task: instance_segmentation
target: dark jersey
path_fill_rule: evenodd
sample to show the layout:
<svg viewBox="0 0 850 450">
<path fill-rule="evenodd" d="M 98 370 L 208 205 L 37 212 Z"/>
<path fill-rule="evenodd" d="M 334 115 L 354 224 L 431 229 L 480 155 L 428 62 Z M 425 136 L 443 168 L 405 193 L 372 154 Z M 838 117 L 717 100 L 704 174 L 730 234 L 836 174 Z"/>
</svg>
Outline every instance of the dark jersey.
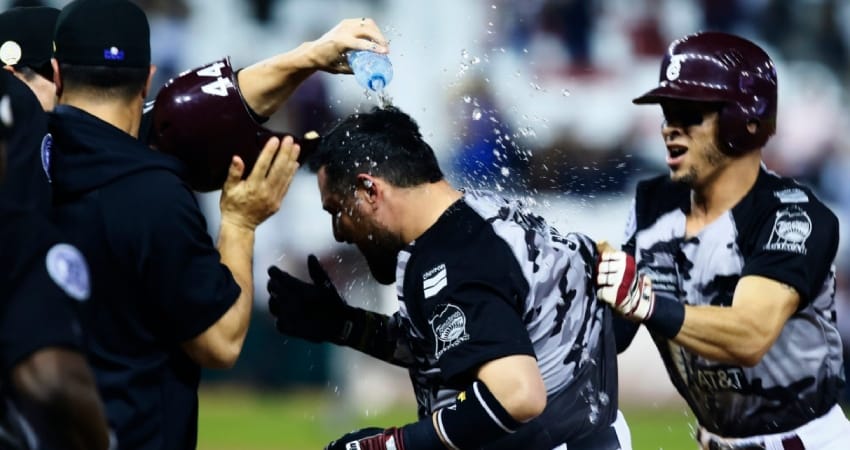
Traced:
<svg viewBox="0 0 850 450">
<path fill-rule="evenodd" d="M 122 447 L 137 449 L 189 449 L 195 447 L 197 422 L 197 391 L 201 368 L 184 353 L 180 344 L 201 334 L 227 311 L 239 295 L 239 289 L 228 269 L 222 265 L 192 191 L 179 177 L 181 166 L 172 158 L 152 150 L 120 130 L 76 108 L 60 105 L 50 117 L 49 127 L 53 140 L 52 173 L 57 221 L 89 259 L 93 279 L 92 298 L 82 309 L 88 354 L 108 416 Z"/>
<path fill-rule="evenodd" d="M 753 188 L 736 206 L 692 237 L 685 237 L 686 214 L 690 206 L 690 192 L 687 187 L 672 183 L 667 176 L 643 182 L 638 185 L 626 249 L 635 255 L 640 272 L 651 276 L 656 295 L 668 297 L 688 305 L 730 306 L 738 280 L 747 275 L 762 276 L 791 286 L 800 294 L 801 302 L 798 311 L 789 319 L 773 346 L 754 368 L 719 363 L 702 357 L 652 333 L 674 385 L 692 408 L 701 425 L 722 436 L 739 437 L 788 431 L 826 413 L 836 402 L 844 381 L 842 366 L 842 346 L 836 326 L 834 260 L 838 243 L 838 220 L 807 188 L 762 169 Z"/>
<path fill-rule="evenodd" d="M 56 230 L 43 218 L 22 206 L 13 206 L 0 199 L 0 252 L 3 256 L 0 260 L 0 362 L 3 371 L 0 385 L 3 395 L 0 399 L 0 448 L 36 448 L 40 433 L 50 433 L 52 430 L 33 430 L 26 425 L 26 420 L 17 411 L 9 377 L 16 366 L 33 354 L 45 348 L 81 349 L 82 337 L 76 314 L 77 305 L 87 301 L 90 294 L 90 282 L 86 260 L 76 248 L 60 240 Z"/>
<path fill-rule="evenodd" d="M 405 334 L 412 355 L 410 370 L 421 417 L 453 403 L 455 396 L 476 378 L 476 369 L 488 361 L 512 355 L 535 355 L 549 396 L 548 404 L 543 414 L 504 442 L 496 442 L 491 448 L 551 449 L 608 428 L 615 418 L 617 401 L 616 354 L 609 328 L 610 312 L 596 301 L 593 279 L 596 257 L 594 242 L 579 234 L 561 235 L 522 205 L 485 192 L 467 192 L 462 199 L 448 209 L 432 227 L 399 254 L 397 273 L 399 311 L 396 318 Z"/>
</svg>

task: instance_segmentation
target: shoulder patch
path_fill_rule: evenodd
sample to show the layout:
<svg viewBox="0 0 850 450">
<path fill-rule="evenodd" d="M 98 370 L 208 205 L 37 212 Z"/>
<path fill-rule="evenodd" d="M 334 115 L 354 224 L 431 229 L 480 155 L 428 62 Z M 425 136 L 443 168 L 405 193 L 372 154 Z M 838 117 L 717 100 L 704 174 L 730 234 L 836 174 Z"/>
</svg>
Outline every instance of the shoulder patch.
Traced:
<svg viewBox="0 0 850 450">
<path fill-rule="evenodd" d="M 449 304 L 440 305 L 435 309 L 434 314 L 429 320 L 435 339 L 435 356 L 438 360 L 442 354 L 462 343 L 469 340 L 469 336 L 466 329 L 467 318 L 464 313 L 459 307 Z"/>
<path fill-rule="evenodd" d="M 427 271 L 423 275 L 423 288 L 424 298 L 433 297 L 443 289 L 447 284 L 447 270 L 445 264 L 440 264 Z"/>
<path fill-rule="evenodd" d="M 90 293 L 90 282 L 87 264 L 83 256 L 77 248 L 69 244 L 61 243 L 51 247 L 46 256 L 46 268 L 49 275 L 54 282 L 69 296 L 78 301 L 82 302 L 88 300 Z"/>
<path fill-rule="evenodd" d="M 769 238 L 764 247 L 765 250 L 790 252 L 802 254 L 807 254 L 806 242 L 812 231 L 812 222 L 807 212 L 797 206 L 788 206 L 777 211 L 775 217 L 773 229 Z"/>
<path fill-rule="evenodd" d="M 53 142 L 51 133 L 46 133 L 42 141 L 40 152 L 42 167 L 45 174 L 47 178 L 48 182 L 52 182 L 50 174 L 50 162 L 52 146 Z"/>
<path fill-rule="evenodd" d="M 789 188 L 781 190 L 774 191 L 773 195 L 782 203 L 806 203 L 810 200 L 808 196 L 803 190 L 796 188 Z"/>
</svg>

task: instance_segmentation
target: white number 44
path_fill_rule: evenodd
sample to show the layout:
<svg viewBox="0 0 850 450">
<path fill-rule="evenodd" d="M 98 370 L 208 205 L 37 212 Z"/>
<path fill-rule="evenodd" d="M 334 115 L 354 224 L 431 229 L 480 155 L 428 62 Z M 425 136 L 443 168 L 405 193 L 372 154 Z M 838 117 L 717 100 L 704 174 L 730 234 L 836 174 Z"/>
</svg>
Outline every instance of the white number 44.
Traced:
<svg viewBox="0 0 850 450">
<path fill-rule="evenodd" d="M 201 90 L 205 93 L 212 95 L 220 96 L 224 97 L 228 96 L 228 89 L 234 87 L 230 79 L 222 77 L 221 68 L 225 66 L 225 64 L 221 62 L 217 62 L 200 70 L 195 74 L 202 77 L 215 77 L 216 80 L 202 86 Z"/>
</svg>

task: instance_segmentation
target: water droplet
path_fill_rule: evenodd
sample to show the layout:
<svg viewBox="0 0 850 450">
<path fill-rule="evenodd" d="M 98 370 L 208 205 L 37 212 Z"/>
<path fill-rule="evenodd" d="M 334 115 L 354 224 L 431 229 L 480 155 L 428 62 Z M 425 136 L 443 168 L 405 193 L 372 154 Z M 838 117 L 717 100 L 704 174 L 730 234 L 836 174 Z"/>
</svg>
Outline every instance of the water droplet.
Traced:
<svg viewBox="0 0 850 450">
<path fill-rule="evenodd" d="M 493 22 L 488 22 L 488 26 L 491 27 L 495 26 L 494 25 Z"/>
<path fill-rule="evenodd" d="M 481 60 L 480 58 L 476 56 L 471 59 L 471 64 L 476 65 L 474 64 L 478 64 L 482 61 Z"/>
<path fill-rule="evenodd" d="M 521 135 L 525 137 L 537 136 L 536 135 L 536 134 L 532 127 L 523 127 L 518 130 Z"/>
<path fill-rule="evenodd" d="M 466 103 L 470 103 L 472 100 L 470 96 L 468 95 L 464 95 L 463 97 L 463 101 Z"/>
<path fill-rule="evenodd" d="M 599 399 L 601 404 L 604 405 L 608 405 L 608 404 L 610 400 L 608 395 L 604 392 L 600 392 L 599 395 Z"/>
<path fill-rule="evenodd" d="M 564 88 L 561 91 L 562 96 L 567 97 L 568 97 L 572 94 L 571 93 L 568 89 Z"/>
<path fill-rule="evenodd" d="M 521 75 L 521 73 L 518 69 L 515 73 L 516 78 L 517 77 L 520 77 Z"/>
<path fill-rule="evenodd" d="M 523 53 L 527 54 L 528 53 L 528 49 L 527 48 L 523 48 Z"/>
<path fill-rule="evenodd" d="M 482 116 L 482 113 L 480 109 L 479 108 L 475 108 L 472 112 L 472 119 L 478 121 L 476 120 L 480 120 Z"/>
<path fill-rule="evenodd" d="M 626 167 L 626 163 L 624 162 L 620 162 L 622 163 L 617 164 L 616 168 L 619 169 L 625 168 Z"/>
<path fill-rule="evenodd" d="M 502 167 L 500 172 L 503 177 L 509 177 L 510 173 L 510 171 L 508 167 Z"/>
<path fill-rule="evenodd" d="M 461 52 L 461 57 L 464 59 L 468 59 L 469 57 L 469 53 L 466 49 L 462 49 Z"/>
<path fill-rule="evenodd" d="M 537 83 L 531 82 L 529 83 L 532 88 L 538 91 L 543 91 L 543 89 Z"/>
<path fill-rule="evenodd" d="M 493 4 L 492 3 L 491 8 L 495 10 L 497 9 L 497 5 Z"/>
</svg>

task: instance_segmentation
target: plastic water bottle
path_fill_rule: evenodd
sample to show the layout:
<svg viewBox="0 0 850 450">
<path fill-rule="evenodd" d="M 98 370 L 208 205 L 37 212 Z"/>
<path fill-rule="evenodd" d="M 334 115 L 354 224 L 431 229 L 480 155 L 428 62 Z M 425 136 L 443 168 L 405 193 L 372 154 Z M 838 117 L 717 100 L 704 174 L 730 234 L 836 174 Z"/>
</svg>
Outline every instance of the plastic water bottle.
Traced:
<svg viewBox="0 0 850 450">
<path fill-rule="evenodd" d="M 379 93 L 391 82 L 393 75 L 393 70 L 392 65 L 387 55 L 365 50 L 351 51 L 347 54 L 347 59 L 357 81 L 363 87 Z"/>
</svg>

